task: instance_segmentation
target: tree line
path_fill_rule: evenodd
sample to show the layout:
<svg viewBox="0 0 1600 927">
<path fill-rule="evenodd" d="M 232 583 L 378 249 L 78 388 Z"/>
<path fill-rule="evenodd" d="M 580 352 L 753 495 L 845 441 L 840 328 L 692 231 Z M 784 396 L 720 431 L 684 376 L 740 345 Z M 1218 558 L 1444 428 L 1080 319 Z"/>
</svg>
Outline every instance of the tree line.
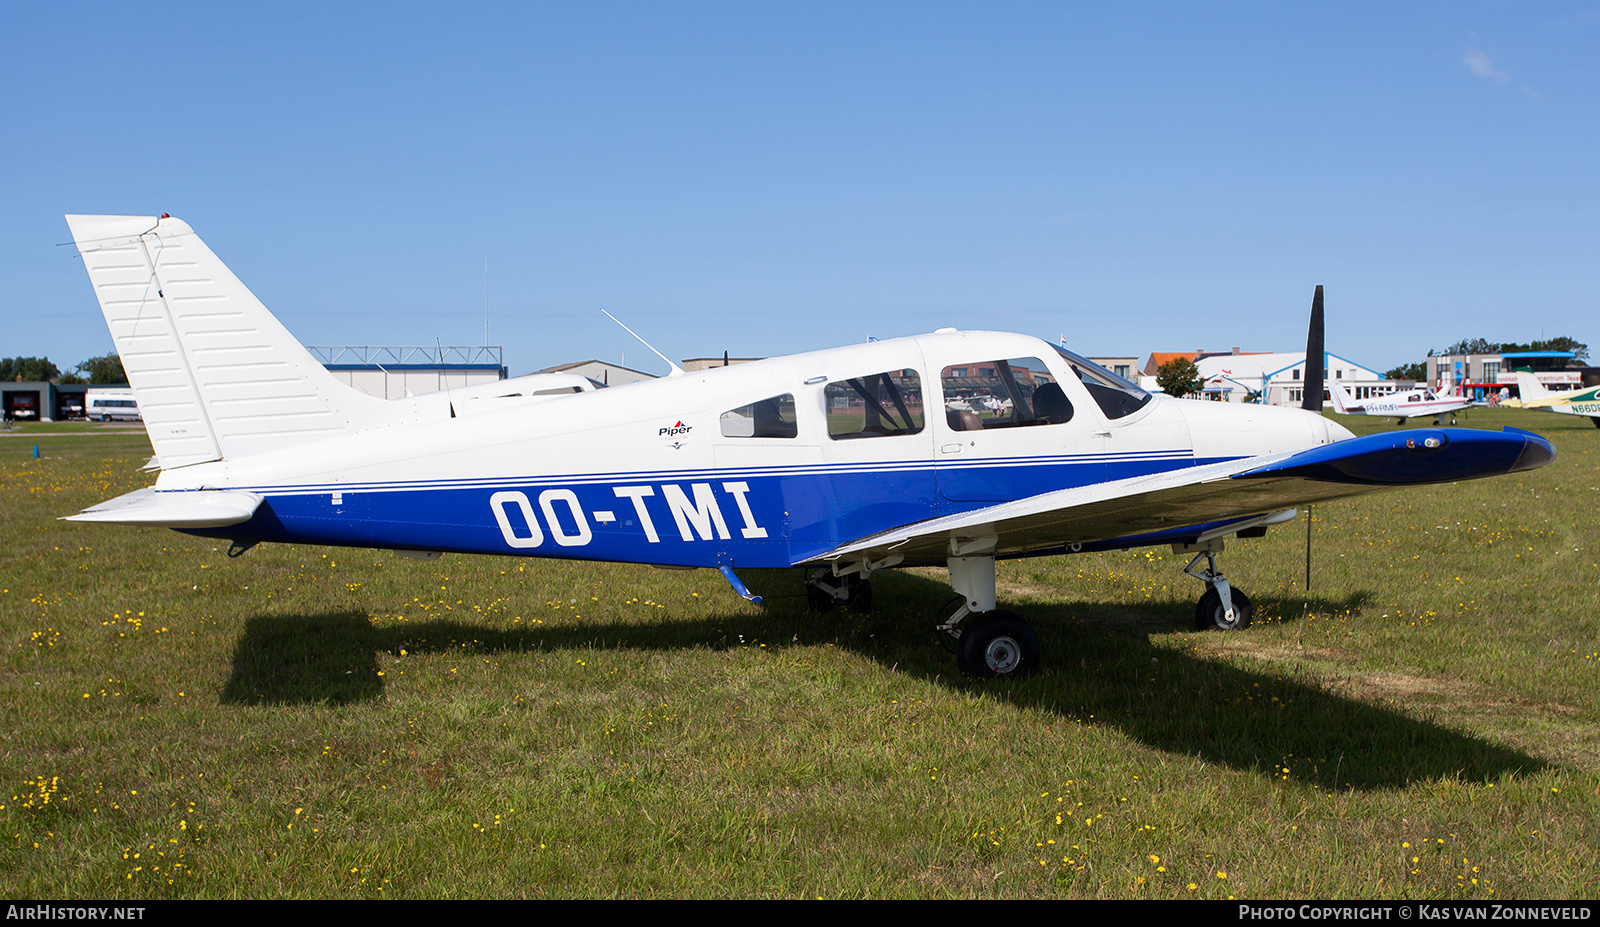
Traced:
<svg viewBox="0 0 1600 927">
<path fill-rule="evenodd" d="M 1556 352 L 1572 352 L 1575 364 L 1582 365 L 1588 361 L 1588 345 L 1568 336 L 1558 336 L 1550 339 L 1535 340 L 1529 343 L 1493 342 L 1483 338 L 1462 339 L 1439 350 L 1429 349 L 1427 357 L 1483 354 L 1496 354 L 1551 351 Z M 1426 360 L 1398 366 L 1386 372 L 1387 379 L 1423 381 L 1427 376 Z"/>
<path fill-rule="evenodd" d="M 46 357 L 16 357 L 0 358 L 0 381 L 6 382 L 29 381 L 52 381 L 63 384 L 88 384 L 93 385 L 124 384 L 128 382 L 119 356 L 114 353 L 90 358 L 78 364 L 70 372 L 64 372 Z"/>
</svg>

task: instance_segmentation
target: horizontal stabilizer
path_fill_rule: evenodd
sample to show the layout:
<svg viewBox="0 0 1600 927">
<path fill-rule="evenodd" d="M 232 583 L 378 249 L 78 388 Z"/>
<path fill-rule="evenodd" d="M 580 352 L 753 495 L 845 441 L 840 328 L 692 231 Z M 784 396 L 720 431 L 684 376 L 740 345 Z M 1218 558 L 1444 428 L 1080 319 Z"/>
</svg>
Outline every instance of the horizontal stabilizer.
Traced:
<svg viewBox="0 0 1600 927">
<path fill-rule="evenodd" d="M 233 525 L 249 520 L 262 502 L 262 497 L 254 493 L 236 490 L 158 491 L 152 487 L 147 487 L 95 505 L 76 515 L 64 516 L 64 520 L 151 527 L 184 528 L 209 528 Z"/>
</svg>

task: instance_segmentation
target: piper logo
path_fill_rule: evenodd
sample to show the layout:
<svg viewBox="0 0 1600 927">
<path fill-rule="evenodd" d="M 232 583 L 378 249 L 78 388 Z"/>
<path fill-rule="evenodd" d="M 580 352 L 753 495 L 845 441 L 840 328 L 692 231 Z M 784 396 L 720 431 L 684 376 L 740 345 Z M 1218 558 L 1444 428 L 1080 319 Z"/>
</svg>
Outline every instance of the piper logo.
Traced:
<svg viewBox="0 0 1600 927">
<path fill-rule="evenodd" d="M 680 419 L 674 425 L 660 428 L 658 432 L 658 436 L 668 438 L 680 435 L 687 435 L 691 430 L 693 426 L 687 426 Z"/>
</svg>

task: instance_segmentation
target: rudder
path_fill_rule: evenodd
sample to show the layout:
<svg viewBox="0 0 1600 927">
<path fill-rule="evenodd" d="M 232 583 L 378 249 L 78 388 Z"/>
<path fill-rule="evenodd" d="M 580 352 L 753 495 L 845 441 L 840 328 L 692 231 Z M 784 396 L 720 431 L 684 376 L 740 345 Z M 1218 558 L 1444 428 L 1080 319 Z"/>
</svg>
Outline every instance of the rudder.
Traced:
<svg viewBox="0 0 1600 927">
<path fill-rule="evenodd" d="M 66 216 L 163 469 L 280 450 L 348 433 L 395 417 L 385 401 L 354 391 L 327 372 L 195 234 L 186 223 L 169 217 Z"/>
</svg>

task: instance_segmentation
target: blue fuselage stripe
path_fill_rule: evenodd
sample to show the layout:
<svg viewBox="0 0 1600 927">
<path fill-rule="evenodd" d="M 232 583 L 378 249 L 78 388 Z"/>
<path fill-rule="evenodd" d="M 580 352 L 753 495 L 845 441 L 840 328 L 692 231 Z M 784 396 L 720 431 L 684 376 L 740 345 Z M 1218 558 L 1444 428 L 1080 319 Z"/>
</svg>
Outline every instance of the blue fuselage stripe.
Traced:
<svg viewBox="0 0 1600 927">
<path fill-rule="evenodd" d="M 1048 492 L 1177 469 L 1213 461 L 1162 453 L 1015 465 L 1012 461 L 936 469 L 929 464 L 889 467 L 739 469 L 452 481 L 445 483 L 365 484 L 308 491 L 300 487 L 249 487 L 267 497 L 254 517 L 243 524 L 193 533 L 235 538 L 364 547 L 433 550 L 691 566 L 785 567 L 827 552 L 843 543 L 886 530 Z"/>
</svg>

